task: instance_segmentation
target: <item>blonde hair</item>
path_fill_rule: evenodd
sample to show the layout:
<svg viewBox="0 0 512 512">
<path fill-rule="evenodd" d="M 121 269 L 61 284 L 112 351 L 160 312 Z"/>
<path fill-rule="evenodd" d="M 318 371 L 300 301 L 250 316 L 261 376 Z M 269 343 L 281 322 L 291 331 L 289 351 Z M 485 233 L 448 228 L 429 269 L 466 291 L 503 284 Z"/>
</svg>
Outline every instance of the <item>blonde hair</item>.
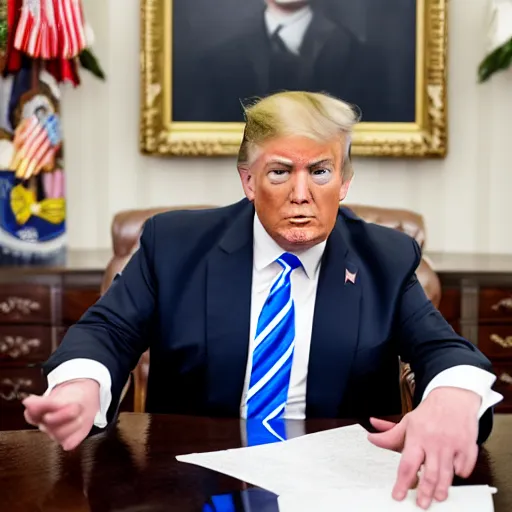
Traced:
<svg viewBox="0 0 512 512">
<path fill-rule="evenodd" d="M 304 136 L 320 142 L 326 142 L 338 137 L 345 142 L 345 151 L 342 170 L 344 180 L 353 177 L 353 170 L 350 155 L 351 136 L 354 125 L 359 122 L 360 116 L 351 105 L 338 99 L 323 93 L 316 93 L 301 91 L 285 91 L 268 96 L 244 108 L 246 122 L 243 139 L 238 154 L 238 166 L 246 166 L 250 164 L 258 146 L 268 140 L 277 137 L 296 135 Z"/>
</svg>

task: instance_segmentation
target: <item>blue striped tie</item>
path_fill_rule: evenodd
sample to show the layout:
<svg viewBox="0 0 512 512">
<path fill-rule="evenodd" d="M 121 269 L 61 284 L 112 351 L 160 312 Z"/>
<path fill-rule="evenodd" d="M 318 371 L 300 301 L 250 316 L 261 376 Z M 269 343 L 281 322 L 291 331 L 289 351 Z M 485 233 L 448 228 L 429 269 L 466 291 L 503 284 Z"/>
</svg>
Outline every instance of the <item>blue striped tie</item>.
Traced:
<svg viewBox="0 0 512 512">
<path fill-rule="evenodd" d="M 260 314 L 255 335 L 251 375 L 247 398 L 247 419 L 258 418 L 267 426 L 272 419 L 278 418 L 283 415 L 287 399 L 293 356 L 295 332 L 294 306 L 291 294 L 291 284 L 290 277 L 293 270 L 301 266 L 300 260 L 295 256 L 289 253 L 285 253 L 276 260 L 284 269 L 272 286 L 268 297 Z M 276 437 L 281 438 L 278 433 L 274 431 Z"/>
</svg>

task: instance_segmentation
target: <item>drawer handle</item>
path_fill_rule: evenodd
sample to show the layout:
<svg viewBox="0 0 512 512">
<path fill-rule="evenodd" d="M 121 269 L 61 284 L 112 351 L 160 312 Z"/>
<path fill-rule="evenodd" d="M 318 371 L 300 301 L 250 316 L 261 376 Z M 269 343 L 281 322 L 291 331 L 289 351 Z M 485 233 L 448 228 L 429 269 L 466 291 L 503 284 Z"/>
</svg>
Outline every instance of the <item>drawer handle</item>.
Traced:
<svg viewBox="0 0 512 512">
<path fill-rule="evenodd" d="M 7 401 L 22 400 L 29 396 L 28 389 L 32 386 L 33 382 L 29 379 L 19 378 L 13 380 L 6 378 L 8 379 L 3 379 L 0 383 L 1 387 L 0 390 L 0 398 L 1 398 Z M 5 391 L 1 389 L 2 388 L 7 388 Z"/>
<path fill-rule="evenodd" d="M 501 308 L 506 309 L 512 310 L 512 297 L 508 297 L 501 300 L 495 304 L 491 306 L 491 309 L 495 311 L 499 311 Z"/>
<path fill-rule="evenodd" d="M 34 311 L 39 311 L 41 308 L 41 303 L 25 298 L 13 296 L 8 298 L 0 303 L 0 313 L 9 314 L 16 310 L 25 315 L 30 315 Z"/>
<path fill-rule="evenodd" d="M 31 351 L 31 349 L 38 349 L 41 345 L 41 340 L 34 338 L 29 339 L 21 336 L 4 336 L 0 341 L 0 355 L 5 355 L 13 359 L 17 359 L 19 357 L 28 355 Z"/>
<path fill-rule="evenodd" d="M 501 374 L 499 378 L 500 380 L 501 381 L 507 384 L 512 384 L 512 376 L 509 374 L 505 372 Z"/>
<path fill-rule="evenodd" d="M 490 340 L 501 347 L 506 349 L 508 348 L 512 348 L 512 336 L 507 336 L 504 338 L 496 334 L 492 334 L 491 336 L 490 334 Z"/>
</svg>

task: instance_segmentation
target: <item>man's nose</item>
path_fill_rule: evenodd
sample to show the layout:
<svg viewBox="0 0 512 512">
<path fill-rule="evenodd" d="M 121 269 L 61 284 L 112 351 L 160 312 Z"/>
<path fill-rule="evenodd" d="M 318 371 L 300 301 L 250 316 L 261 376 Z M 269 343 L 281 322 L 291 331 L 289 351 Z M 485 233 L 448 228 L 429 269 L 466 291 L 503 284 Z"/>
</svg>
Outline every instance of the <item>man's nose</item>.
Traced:
<svg viewBox="0 0 512 512">
<path fill-rule="evenodd" d="M 294 175 L 293 180 L 293 186 L 291 194 L 291 198 L 292 202 L 298 203 L 302 203 L 309 202 L 311 198 L 310 190 L 309 185 L 309 173 L 305 172 L 299 172 Z"/>
</svg>

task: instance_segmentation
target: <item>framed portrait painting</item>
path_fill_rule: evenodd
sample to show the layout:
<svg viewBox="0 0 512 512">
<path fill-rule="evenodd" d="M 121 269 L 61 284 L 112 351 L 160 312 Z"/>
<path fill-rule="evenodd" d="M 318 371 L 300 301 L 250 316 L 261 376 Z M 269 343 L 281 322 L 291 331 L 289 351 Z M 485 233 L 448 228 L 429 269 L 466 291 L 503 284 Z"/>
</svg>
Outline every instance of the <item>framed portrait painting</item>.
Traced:
<svg viewBox="0 0 512 512">
<path fill-rule="evenodd" d="M 242 0 L 141 0 L 141 98 L 140 149 L 144 154 L 165 155 L 235 155 L 242 139 L 244 106 L 274 92 L 285 90 L 303 90 L 325 92 L 351 103 L 360 112 L 361 120 L 354 134 L 352 154 L 359 155 L 421 157 L 444 157 L 447 149 L 446 102 L 447 0 Z"/>
</svg>

